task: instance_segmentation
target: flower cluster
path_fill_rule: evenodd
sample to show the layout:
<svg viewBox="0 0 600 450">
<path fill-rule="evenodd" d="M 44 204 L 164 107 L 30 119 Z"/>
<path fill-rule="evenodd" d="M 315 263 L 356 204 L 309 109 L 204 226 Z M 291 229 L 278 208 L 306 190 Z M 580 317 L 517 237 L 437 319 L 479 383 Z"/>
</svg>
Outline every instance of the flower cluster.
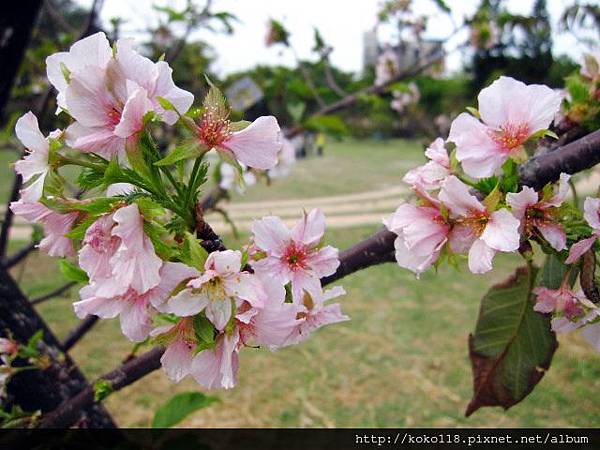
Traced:
<svg viewBox="0 0 600 450">
<path fill-rule="evenodd" d="M 207 388 L 230 388 L 235 386 L 239 351 L 244 347 L 264 346 L 274 349 L 301 342 L 323 325 L 349 320 L 338 305 L 327 302 L 345 293 L 341 287 L 324 290 L 319 279 L 334 273 L 339 264 L 337 249 L 323 245 L 325 218 L 321 210 L 308 211 L 291 231 L 278 217 L 266 217 L 254 223 L 252 241 L 242 250 L 220 250 L 208 254 L 201 207 L 197 198 L 209 168 L 203 156 L 212 149 L 220 156 L 222 176 L 234 180 L 288 165 L 293 158 L 293 149 L 282 137 L 277 120 L 271 116 L 260 117 L 253 122 L 231 122 L 225 98 L 212 83 L 199 114 L 187 114 L 194 97 L 173 84 L 171 67 L 164 61 L 152 62 L 135 50 L 130 40 L 118 40 L 113 50 L 102 32 L 75 43 L 69 51 L 52 55 L 47 60 L 48 76 L 57 91 L 58 113 L 70 116 L 70 126 L 44 137 L 32 112 L 18 119 L 15 133 L 28 152 L 15 166 L 25 185 L 19 200 L 9 205 L 15 214 L 44 227 L 44 237 L 38 246 L 53 256 L 68 258 L 62 261 L 64 275 L 84 283 L 74 309 L 78 317 L 119 318 L 123 335 L 132 341 L 152 343 L 166 348 L 161 360 L 165 373 L 176 382 L 189 374 Z M 155 126 L 177 126 L 185 141 L 164 155 L 154 141 L 152 131 Z M 76 199 L 68 196 L 66 175 L 61 168 L 68 165 L 82 168 L 76 181 L 84 194 Z"/>
<path fill-rule="evenodd" d="M 547 130 L 561 105 L 562 95 L 545 86 L 524 84 L 511 78 L 501 77 L 479 93 L 479 108 L 459 115 L 452 123 L 447 142 L 438 137 L 426 150 L 427 163 L 408 172 L 403 179 L 413 190 L 417 199 L 417 204 L 401 204 L 393 215 L 383 220 L 386 227 L 397 235 L 395 242 L 396 258 L 399 265 L 419 275 L 445 258 L 453 264 L 457 255 L 468 254 L 468 267 L 472 273 L 485 273 L 492 269 L 494 255 L 498 252 L 520 252 L 531 262 L 531 241 L 538 243 L 545 252 L 556 256 L 567 265 L 576 264 L 581 256 L 592 250 L 600 234 L 600 198 L 586 198 L 584 205 L 585 224 L 581 221 L 578 210 L 566 202 L 570 175 L 562 173 L 557 183 L 547 185 L 539 192 L 529 186 L 518 186 L 518 164 L 527 158 L 529 143 L 540 137 L 553 134 Z M 556 290 L 540 286 L 533 291 L 537 296 L 536 311 L 553 314 L 552 328 L 559 333 L 582 327 L 585 335 L 600 352 L 600 309 L 581 293 L 574 294 L 568 282 L 570 269 L 562 286 Z"/>
</svg>

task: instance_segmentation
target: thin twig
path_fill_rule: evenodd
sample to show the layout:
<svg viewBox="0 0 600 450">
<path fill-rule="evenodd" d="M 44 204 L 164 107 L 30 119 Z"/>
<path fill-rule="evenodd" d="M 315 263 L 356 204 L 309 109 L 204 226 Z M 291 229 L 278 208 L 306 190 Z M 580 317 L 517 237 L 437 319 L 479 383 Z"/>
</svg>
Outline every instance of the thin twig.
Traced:
<svg viewBox="0 0 600 450">
<path fill-rule="evenodd" d="M 86 335 L 88 331 L 91 330 L 98 320 L 98 316 L 89 316 L 84 319 L 72 330 L 68 333 L 66 337 L 61 344 L 61 347 L 65 352 L 69 350 Z"/>
<path fill-rule="evenodd" d="M 42 303 L 53 298 L 61 295 L 66 292 L 78 283 L 74 281 L 70 281 L 50 292 L 41 296 L 35 298 L 30 301 L 34 305 Z"/>
</svg>

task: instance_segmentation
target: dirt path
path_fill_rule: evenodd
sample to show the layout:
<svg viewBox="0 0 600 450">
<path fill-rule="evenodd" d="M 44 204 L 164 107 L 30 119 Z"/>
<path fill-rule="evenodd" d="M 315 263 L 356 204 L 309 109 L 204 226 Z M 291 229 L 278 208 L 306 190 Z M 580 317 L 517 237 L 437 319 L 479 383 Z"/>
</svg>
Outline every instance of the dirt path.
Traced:
<svg viewBox="0 0 600 450">
<path fill-rule="evenodd" d="M 344 228 L 356 226 L 380 224 L 383 217 L 392 213 L 397 207 L 410 193 L 409 189 L 402 185 L 381 190 L 343 195 L 258 202 L 241 202 L 229 204 L 224 204 L 224 208 L 240 232 L 249 231 L 253 220 L 269 215 L 275 215 L 281 217 L 287 225 L 291 225 L 297 221 L 304 209 L 322 208 L 327 218 L 327 227 L 332 228 Z M 593 195 L 600 185 L 600 170 L 595 170 L 587 177 L 578 181 L 576 185 L 580 197 L 587 195 Z M 11 233 L 11 239 L 28 239 L 31 234 L 31 227 L 21 219 L 17 218 Z M 231 227 L 219 213 L 209 213 L 207 219 L 217 233 L 231 232 Z"/>
</svg>

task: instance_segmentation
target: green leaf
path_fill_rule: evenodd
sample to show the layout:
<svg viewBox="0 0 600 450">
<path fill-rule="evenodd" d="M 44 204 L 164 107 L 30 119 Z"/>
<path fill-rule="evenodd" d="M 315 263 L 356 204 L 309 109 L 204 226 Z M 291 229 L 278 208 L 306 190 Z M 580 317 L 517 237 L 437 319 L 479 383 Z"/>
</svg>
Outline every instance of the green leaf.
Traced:
<svg viewBox="0 0 600 450">
<path fill-rule="evenodd" d="M 77 180 L 78 185 L 82 188 L 88 190 L 102 185 L 104 174 L 105 172 L 89 168 L 84 168 L 80 173 Z"/>
<path fill-rule="evenodd" d="M 200 314 L 195 316 L 193 320 L 193 324 L 196 336 L 199 340 L 199 341 L 204 343 L 209 344 L 213 343 L 215 339 L 215 329 L 212 323 L 204 315 Z"/>
<path fill-rule="evenodd" d="M 66 279 L 72 281 L 87 283 L 89 280 L 86 272 L 69 261 L 65 259 L 61 259 L 59 262 L 59 267 L 61 272 Z"/>
<path fill-rule="evenodd" d="M 112 382 L 104 379 L 100 379 L 95 382 L 93 387 L 94 389 L 94 399 L 96 402 L 100 402 L 110 395 L 113 391 Z"/>
<path fill-rule="evenodd" d="M 174 148 L 166 157 L 154 163 L 154 165 L 159 166 L 165 166 L 173 164 L 177 162 L 193 158 L 197 158 L 201 156 L 209 150 L 202 146 L 201 146 L 199 142 L 189 142 Z"/>
<path fill-rule="evenodd" d="M 519 177 L 518 172 L 518 166 L 512 159 L 508 159 L 502 166 L 503 174 L 500 185 L 501 190 L 506 193 L 509 192 L 517 192 L 518 188 Z"/>
<path fill-rule="evenodd" d="M 495 185 L 497 186 L 484 198 L 483 203 L 487 210 L 491 212 L 495 211 L 502 197 L 502 195 L 499 189 L 499 185 Z"/>
<path fill-rule="evenodd" d="M 89 213 L 95 215 L 99 215 L 103 214 L 107 212 L 112 208 L 113 204 L 119 201 L 119 199 L 111 197 L 99 197 L 91 200 L 87 200 L 83 202 L 79 203 L 74 203 L 71 205 L 72 209 Z"/>
<path fill-rule="evenodd" d="M 192 234 L 188 232 L 186 232 L 184 237 L 184 241 L 182 258 L 185 263 L 201 271 L 205 270 L 204 269 L 204 265 L 208 257 L 207 251 L 200 245 L 200 241 Z"/>
<path fill-rule="evenodd" d="M 493 177 L 484 178 L 478 181 L 474 186 L 477 190 L 486 195 L 490 194 L 494 190 L 498 184 L 498 178 L 495 176 L 491 176 Z"/>
<path fill-rule="evenodd" d="M 177 112 L 176 108 L 174 106 L 169 100 L 165 98 L 160 96 L 155 96 L 158 101 L 160 105 L 164 110 L 168 110 Z"/>
<path fill-rule="evenodd" d="M 192 413 L 196 411 L 207 407 L 215 403 L 220 401 L 218 398 L 205 395 L 199 392 L 183 392 L 175 395 L 166 403 L 157 410 L 152 421 L 152 428 L 169 428 L 179 423 Z"/>
<path fill-rule="evenodd" d="M 144 231 L 151 241 L 155 251 L 162 259 L 167 260 L 171 259 L 177 252 L 175 248 L 169 245 L 163 238 L 164 235 L 169 234 L 165 228 L 154 222 L 144 222 Z"/>
<path fill-rule="evenodd" d="M 520 267 L 507 282 L 491 287 L 482 300 L 475 332 L 469 338 L 469 354 L 472 365 L 474 384 L 474 395 L 466 410 L 467 417 L 483 406 L 500 406 L 507 409 L 523 400 L 541 380 L 549 366 L 558 344 L 555 335 L 551 330 L 549 318 L 533 310 L 532 290 L 537 270 L 534 268 Z"/>
</svg>

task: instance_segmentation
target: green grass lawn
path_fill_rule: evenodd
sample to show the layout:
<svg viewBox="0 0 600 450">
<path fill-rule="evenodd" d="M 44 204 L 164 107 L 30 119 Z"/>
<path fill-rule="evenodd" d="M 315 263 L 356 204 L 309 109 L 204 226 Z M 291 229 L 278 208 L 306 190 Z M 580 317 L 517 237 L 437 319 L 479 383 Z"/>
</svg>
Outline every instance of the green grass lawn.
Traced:
<svg viewBox="0 0 600 450">
<path fill-rule="evenodd" d="M 348 294 L 340 299 L 351 321 L 327 327 L 315 333 L 308 342 L 272 353 L 263 349 L 242 350 L 238 388 L 216 394 L 222 402 L 189 416 L 183 426 L 266 427 L 340 426 L 344 427 L 459 426 L 566 426 L 597 427 L 600 415 L 600 358 L 576 335 L 562 336 L 551 369 L 532 394 L 522 403 L 505 412 L 498 408 L 482 409 L 466 420 L 463 414 L 472 390 L 470 365 L 468 360 L 467 337 L 474 327 L 480 299 L 491 283 L 501 281 L 520 263 L 516 255 L 498 255 L 493 273 L 483 276 L 471 275 L 464 266 L 461 271 L 443 267 L 438 274 L 426 273 L 418 280 L 409 272 L 391 264 L 370 268 L 340 281 Z M 422 159 L 418 144 L 394 141 L 389 143 L 356 142 L 331 144 L 324 159 L 309 159 L 298 164 L 292 177 L 279 181 L 270 188 L 259 186 L 248 191 L 247 200 L 258 200 L 349 193 L 396 185 L 410 160 Z M 148 426 L 154 411 L 174 393 L 200 389 L 189 379 L 175 386 L 159 371 L 107 399 L 107 405 L 122 426 Z M 127 355 L 133 346 L 120 333 L 117 319 L 102 322 L 73 350 L 72 355 L 90 378 L 109 371 Z M 36 255 L 14 271 L 27 294 L 35 297 L 61 283 L 56 262 L 43 255 Z M 67 297 L 54 299 L 39 306 L 39 311 L 62 337 L 79 320 L 73 314 L 71 304 L 77 295 L 75 289 Z M 378 227 L 367 226 L 329 231 L 327 242 L 344 249 L 373 233 Z M 233 247 L 243 244 L 226 235 L 227 244 Z"/>
<path fill-rule="evenodd" d="M 347 194 L 381 189 L 397 186 L 403 174 L 418 163 L 425 161 L 422 144 L 415 141 L 390 140 L 386 141 L 328 141 L 323 157 L 309 157 L 293 167 L 292 172 L 289 177 L 273 180 L 271 187 L 264 182 L 249 188 L 244 195 L 234 194 L 232 201 L 256 201 L 325 196 Z"/>
</svg>

